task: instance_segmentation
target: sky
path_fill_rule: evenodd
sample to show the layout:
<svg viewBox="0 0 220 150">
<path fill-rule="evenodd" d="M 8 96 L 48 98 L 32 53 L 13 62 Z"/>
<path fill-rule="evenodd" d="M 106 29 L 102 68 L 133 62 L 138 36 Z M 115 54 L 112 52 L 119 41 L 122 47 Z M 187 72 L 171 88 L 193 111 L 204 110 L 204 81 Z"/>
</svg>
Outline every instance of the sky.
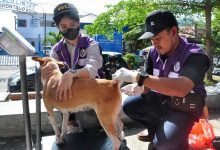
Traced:
<svg viewBox="0 0 220 150">
<path fill-rule="evenodd" d="M 120 0 L 32 0 L 30 1 L 39 5 L 35 7 L 36 11 L 43 11 L 47 13 L 53 13 L 53 9 L 60 3 L 61 3 L 65 2 L 74 4 L 77 8 L 79 12 L 79 13 L 83 14 L 83 13 L 87 14 L 88 13 L 92 13 L 96 15 L 98 15 L 103 12 L 107 11 L 107 8 L 105 8 L 105 5 L 110 4 L 115 5 L 113 4 L 117 4 Z"/>
</svg>

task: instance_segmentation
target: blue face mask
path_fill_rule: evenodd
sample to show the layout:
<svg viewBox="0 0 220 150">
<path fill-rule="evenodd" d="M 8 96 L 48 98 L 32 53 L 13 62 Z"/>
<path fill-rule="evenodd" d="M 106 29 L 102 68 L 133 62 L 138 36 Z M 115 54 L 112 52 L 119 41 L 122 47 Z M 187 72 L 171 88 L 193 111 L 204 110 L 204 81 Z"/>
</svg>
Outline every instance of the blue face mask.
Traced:
<svg viewBox="0 0 220 150">
<path fill-rule="evenodd" d="M 79 34 L 79 32 L 80 28 L 78 27 L 76 28 L 68 28 L 68 29 L 64 31 L 60 31 L 61 33 L 64 37 L 65 38 L 69 40 L 75 40 Z"/>
</svg>

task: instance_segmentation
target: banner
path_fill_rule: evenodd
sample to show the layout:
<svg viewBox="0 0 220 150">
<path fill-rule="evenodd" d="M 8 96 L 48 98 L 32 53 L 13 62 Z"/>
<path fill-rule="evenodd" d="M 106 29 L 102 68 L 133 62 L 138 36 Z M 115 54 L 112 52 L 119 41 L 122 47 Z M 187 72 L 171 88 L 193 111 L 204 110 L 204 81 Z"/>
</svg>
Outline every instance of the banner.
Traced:
<svg viewBox="0 0 220 150">
<path fill-rule="evenodd" d="M 17 11 L 28 13 L 35 13 L 34 9 L 35 9 L 36 4 L 32 2 L 30 1 L 32 0 L 0 0 L 0 9 L 12 10 Z"/>
</svg>

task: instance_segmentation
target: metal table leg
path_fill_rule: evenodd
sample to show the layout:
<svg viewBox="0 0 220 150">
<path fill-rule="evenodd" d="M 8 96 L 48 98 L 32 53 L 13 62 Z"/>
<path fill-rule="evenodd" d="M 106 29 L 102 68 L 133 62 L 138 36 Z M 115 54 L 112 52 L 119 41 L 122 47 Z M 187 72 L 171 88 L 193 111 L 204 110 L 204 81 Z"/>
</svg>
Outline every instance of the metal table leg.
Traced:
<svg viewBox="0 0 220 150">
<path fill-rule="evenodd" d="M 40 94 L 41 90 L 41 75 L 39 67 L 35 67 L 35 81 L 36 97 L 36 150 L 41 150 L 41 92 Z"/>
<path fill-rule="evenodd" d="M 21 78 L 21 86 L 22 98 L 23 112 L 24 116 L 25 128 L 26 142 L 27 150 L 32 150 L 32 145 L 31 128 L 30 119 L 29 106 L 28 99 L 27 86 L 27 82 L 26 65 L 26 57 L 25 55 L 21 55 L 20 57 L 19 55 L 20 74 Z"/>
</svg>

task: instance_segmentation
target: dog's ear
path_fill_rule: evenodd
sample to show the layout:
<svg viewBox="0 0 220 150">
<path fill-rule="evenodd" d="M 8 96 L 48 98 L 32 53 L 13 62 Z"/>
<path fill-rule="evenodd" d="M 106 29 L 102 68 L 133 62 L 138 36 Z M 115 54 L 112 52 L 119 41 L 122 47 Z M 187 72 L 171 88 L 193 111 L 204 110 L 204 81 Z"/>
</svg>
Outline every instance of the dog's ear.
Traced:
<svg viewBox="0 0 220 150">
<path fill-rule="evenodd" d="M 37 61 L 41 64 L 39 65 L 43 65 L 45 61 L 44 60 L 42 57 L 34 56 L 36 57 L 32 57 L 32 60 Z"/>
<path fill-rule="evenodd" d="M 59 68 L 63 68 L 65 65 L 63 62 L 59 61 L 57 61 L 57 63 L 59 67 Z"/>
</svg>

